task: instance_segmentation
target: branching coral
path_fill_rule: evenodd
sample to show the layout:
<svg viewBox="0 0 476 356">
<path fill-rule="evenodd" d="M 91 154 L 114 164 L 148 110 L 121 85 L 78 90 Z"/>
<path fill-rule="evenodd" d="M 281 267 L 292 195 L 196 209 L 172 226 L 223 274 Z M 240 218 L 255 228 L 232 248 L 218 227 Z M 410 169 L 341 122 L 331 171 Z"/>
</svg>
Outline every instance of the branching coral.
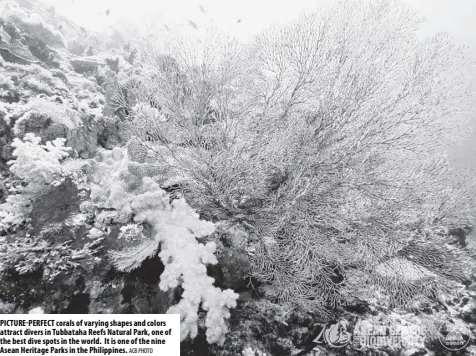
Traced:
<svg viewBox="0 0 476 356">
<path fill-rule="evenodd" d="M 42 98 L 32 98 L 26 107 L 28 110 L 26 113 L 16 120 L 13 130 L 16 136 L 22 136 L 25 132 L 28 122 L 32 120 L 32 116 L 42 116 L 50 119 L 54 122 L 62 125 L 69 130 L 77 129 L 80 125 L 80 121 L 75 112 L 67 107 L 47 100 Z"/>
<path fill-rule="evenodd" d="M 131 165 L 136 166 L 138 162 L 131 162 L 123 150 L 117 148 L 110 152 L 102 152 L 101 161 L 97 165 L 91 192 L 91 198 L 98 208 L 115 209 L 124 224 L 131 218 L 138 223 L 145 223 L 152 227 L 152 239 L 142 238 L 140 243 L 121 251 L 109 254 L 115 266 L 121 270 L 128 271 L 139 266 L 143 260 L 155 253 L 160 242 L 161 250 L 159 255 L 165 266 L 159 286 L 161 290 L 166 291 L 181 285 L 184 290 L 181 301 L 170 308 L 167 312 L 181 314 L 181 336 L 182 340 L 189 336 L 194 339 L 198 331 L 198 313 L 200 305 L 208 312 L 205 324 L 207 328 L 207 339 L 209 343 L 223 343 L 227 328 L 225 321 L 230 315 L 229 308 L 235 307 L 238 295 L 231 290 L 223 291 L 213 285 L 214 279 L 207 275 L 206 265 L 218 263 L 214 253 L 216 247 L 214 243 L 201 244 L 196 240 L 211 234 L 216 230 L 213 223 L 200 220 L 198 214 L 193 211 L 182 198 L 171 203 L 168 196 L 152 178 L 143 175 L 145 171 L 140 169 L 129 169 Z M 123 234 L 131 229 L 125 228 Z"/>
<path fill-rule="evenodd" d="M 69 154 L 70 148 L 64 146 L 64 139 L 60 139 L 41 145 L 41 139 L 33 134 L 27 134 L 23 141 L 17 138 L 13 142 L 15 160 L 9 162 L 11 172 L 15 174 L 20 180 L 16 187 L 10 188 L 10 194 L 4 204 L 0 205 L 0 227 L 7 229 L 19 225 L 29 217 L 33 206 L 40 196 L 46 196 L 51 193 L 51 189 L 62 184 L 66 178 L 78 178 L 77 170 L 84 164 L 78 160 L 72 164 L 68 164 L 66 168 L 62 165 L 63 161 Z M 50 241 L 41 235 L 31 236 L 28 232 L 24 237 L 21 233 L 18 235 L 1 237 L 0 242 L 0 274 L 13 270 L 20 274 L 27 274 L 39 270 L 43 270 L 43 278 L 48 281 L 53 279 L 63 272 L 82 266 L 81 260 L 87 259 L 94 256 L 97 251 L 97 240 L 86 243 L 78 248 L 71 248 L 71 241 Z"/>
<path fill-rule="evenodd" d="M 44 145 L 40 144 L 41 139 L 32 134 L 26 134 L 23 141 L 16 138 L 12 144 L 14 148 L 13 155 L 17 158 L 9 162 L 11 172 L 27 184 L 16 189 L 19 194 L 10 195 L 6 200 L 6 203 L 1 205 L 0 218 L 0 226 L 7 224 L 17 225 L 21 223 L 28 215 L 30 211 L 32 201 L 47 190 L 49 186 L 60 185 L 63 179 L 62 176 L 61 160 L 68 156 L 69 148 L 64 146 L 65 139 L 57 139 L 52 142 L 48 142 Z"/>
<path fill-rule="evenodd" d="M 430 227 L 441 225 L 475 225 L 474 173 L 451 168 L 447 157 L 438 153 L 445 151 L 447 143 L 458 141 L 469 133 L 468 126 L 475 108 L 473 62 L 443 34 L 417 44 L 415 32 L 418 21 L 407 8 L 386 0 L 368 3 L 341 1 L 322 11 L 304 16 L 294 23 L 264 32 L 258 36 L 251 49 L 242 51 L 231 42 L 221 43 L 212 39 L 203 43 L 203 57 L 196 55 L 196 47 L 173 41 L 166 51 L 148 51 L 134 79 L 120 82 L 117 107 L 128 113 L 126 122 L 132 137 L 144 148 L 135 150 L 142 159 L 153 157 L 169 167 L 174 176 L 187 179 L 187 198 L 190 205 L 199 207 L 201 215 L 218 220 L 238 220 L 247 223 L 252 231 L 250 237 L 258 242 L 253 259 L 253 272 L 257 279 L 272 286 L 268 295 L 282 302 L 309 305 L 323 314 L 369 290 L 369 285 L 383 289 L 396 305 L 404 305 L 423 294 L 431 297 L 443 279 L 462 280 L 446 258 L 439 267 L 430 260 L 410 257 L 441 255 L 447 246 L 430 249 L 419 241 L 410 246 L 413 224 Z M 154 120 L 158 115 L 146 113 L 149 104 L 158 109 L 167 121 Z M 419 273 L 418 279 L 408 279 L 408 271 Z M 427 244 L 434 244 L 436 237 L 430 234 Z"/>
<path fill-rule="evenodd" d="M 72 249 L 69 242 L 57 244 L 51 244 L 46 241 L 41 239 L 25 238 L 20 238 L 12 243 L 8 243 L 2 239 L 0 249 L 0 272 L 4 272 L 10 270 L 14 270 L 21 275 L 30 273 L 43 268 L 43 278 L 47 281 L 51 281 L 63 272 L 78 268 L 81 264 L 81 260 L 92 256 L 97 252 L 93 242 L 86 244 L 80 249 Z"/>
</svg>

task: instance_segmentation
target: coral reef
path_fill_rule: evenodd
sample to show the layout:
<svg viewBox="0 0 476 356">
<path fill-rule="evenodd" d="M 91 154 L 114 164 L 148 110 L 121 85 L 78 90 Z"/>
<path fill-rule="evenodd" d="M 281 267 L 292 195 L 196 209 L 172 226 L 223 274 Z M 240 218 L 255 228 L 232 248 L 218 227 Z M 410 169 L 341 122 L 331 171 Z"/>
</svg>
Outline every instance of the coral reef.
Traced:
<svg viewBox="0 0 476 356">
<path fill-rule="evenodd" d="M 470 191 L 464 183 L 472 180 L 438 161 L 421 167 L 390 150 L 379 157 L 379 149 L 365 150 L 379 139 L 375 117 L 396 118 L 406 107 L 438 116 L 440 95 L 425 103 L 389 92 L 395 81 L 379 66 L 400 58 L 391 56 L 360 73 L 358 64 L 367 63 L 358 51 L 394 43 L 384 37 L 402 33 L 397 42 L 409 35 L 400 28 L 377 34 L 359 23 L 362 13 L 348 19 L 354 26 L 347 32 L 355 42 L 370 40 L 362 49 L 339 37 L 340 26 L 330 36 L 348 54 L 334 59 L 336 48 L 318 47 L 315 58 L 298 56 L 314 46 L 312 27 L 289 27 L 274 37 L 269 34 L 260 37 L 254 58 L 234 51 L 234 46 L 208 52 L 226 56 L 201 67 L 190 64 L 185 53 L 165 54 L 146 51 L 118 30 L 109 36 L 84 29 L 34 0 L 4 0 L 0 2 L 0 278 L 0 313 L 131 313 L 148 314 L 177 313 L 181 315 L 181 354 L 190 356 L 379 355 L 385 356 L 450 355 L 438 340 L 441 324 L 458 317 L 476 335 L 476 241 L 466 217 L 472 218 Z M 389 345 L 358 344 L 375 325 L 386 336 L 397 329 L 401 336 L 418 329 L 418 342 Z M 398 139 L 399 129 L 386 122 L 383 133 L 388 146 Z M 364 102 L 374 87 L 389 95 Z M 332 347 L 342 334 L 355 336 L 348 344 Z M 276 65 L 279 75 L 269 77 L 265 63 Z M 428 74 L 421 61 L 412 67 L 418 75 Z M 408 161 L 419 166 L 402 180 Z M 432 93 L 421 80 L 415 94 Z M 441 180 L 430 178 L 443 166 L 448 168 Z M 380 12 L 379 22 L 395 13 L 393 8 Z M 472 344 L 457 355 L 476 354 Z M 432 47 L 421 47 L 423 55 L 431 57 Z M 301 81 L 317 67 L 312 81 Z M 461 179 L 451 188 L 448 177 Z M 450 50 L 445 58 L 459 58 Z M 341 96 L 332 91 L 340 84 Z M 281 63 L 279 55 L 292 56 Z M 376 58 L 384 53 L 368 53 Z"/>
</svg>

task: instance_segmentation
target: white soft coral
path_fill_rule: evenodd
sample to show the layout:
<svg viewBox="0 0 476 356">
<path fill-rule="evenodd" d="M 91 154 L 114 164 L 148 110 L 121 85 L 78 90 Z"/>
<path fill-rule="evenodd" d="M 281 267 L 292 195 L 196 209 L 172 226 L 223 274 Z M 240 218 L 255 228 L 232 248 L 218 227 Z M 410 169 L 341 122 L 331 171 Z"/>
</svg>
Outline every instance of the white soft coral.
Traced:
<svg viewBox="0 0 476 356">
<path fill-rule="evenodd" d="M 222 344 L 227 330 L 225 319 L 230 316 L 228 309 L 236 306 L 237 294 L 230 290 L 223 291 L 213 286 L 214 279 L 207 275 L 206 264 L 217 264 L 214 254 L 216 248 L 215 243 L 210 242 L 205 245 L 198 243 L 197 238 L 209 235 L 215 231 L 215 227 L 213 223 L 200 220 L 198 215 L 188 206 L 184 200 L 180 199 L 173 202 L 170 210 L 162 213 L 155 226 L 157 230 L 157 236 L 162 240 L 162 250 L 159 255 L 165 265 L 165 269 L 161 277 L 160 288 L 165 291 L 171 288 L 175 288 L 180 282 L 184 290 L 181 301 L 169 309 L 168 313 L 178 313 L 182 315 L 181 334 L 182 340 L 189 335 L 193 339 L 197 334 L 197 315 L 200 304 L 207 313 L 206 321 L 208 342 Z"/>
<path fill-rule="evenodd" d="M 198 331 L 198 313 L 200 305 L 207 313 L 206 322 L 208 343 L 223 344 L 227 330 L 225 319 L 230 317 L 229 308 L 235 307 L 238 295 L 231 290 L 222 290 L 212 285 L 215 280 L 207 275 L 206 265 L 218 263 L 214 253 L 216 248 L 215 243 L 200 244 L 197 239 L 210 235 L 215 231 L 215 224 L 200 220 L 199 216 L 183 199 L 175 200 L 170 205 L 168 196 L 152 178 L 142 176 L 139 186 L 128 184 L 138 178 L 127 174 L 129 162 L 127 156 L 117 149 L 112 153 L 107 153 L 97 168 L 97 183 L 91 190 L 93 200 L 103 208 L 114 208 L 123 216 L 132 215 L 137 223 L 148 223 L 152 227 L 153 237 L 162 247 L 159 255 L 165 266 L 159 286 L 161 290 L 166 291 L 181 285 L 184 290 L 180 302 L 168 309 L 168 313 L 177 313 L 181 315 L 181 336 L 182 340 L 189 336 L 194 339 Z M 138 261 L 128 260 L 124 262 L 115 265 L 136 266 Z M 124 185 L 124 179 L 132 181 Z M 137 256 L 147 256 L 142 253 Z M 128 189 L 132 185 L 135 189 Z M 105 172 L 116 172 L 111 174 Z"/>
<path fill-rule="evenodd" d="M 17 194 L 13 194 L 7 197 L 6 202 L 0 205 L 0 226 L 19 225 L 30 213 L 32 202 L 47 190 L 49 186 L 55 186 L 60 184 L 64 180 L 61 161 L 69 155 L 70 148 L 64 147 L 65 139 L 58 139 L 43 145 L 40 138 L 31 133 L 27 133 L 23 141 L 17 138 L 15 138 L 11 146 L 15 148 L 13 152 L 14 160 L 7 162 L 10 166 L 10 171 L 25 182 L 26 186 L 19 186 L 16 190 Z"/>
<path fill-rule="evenodd" d="M 65 139 L 57 139 L 52 142 L 47 142 L 46 145 L 40 145 L 41 139 L 33 134 L 27 133 L 23 141 L 15 137 L 12 147 L 16 148 L 12 153 L 17 159 L 9 162 L 11 171 L 15 174 L 29 183 L 29 185 L 35 188 L 43 187 L 44 185 L 53 183 L 55 179 L 61 176 L 62 171 L 60 161 L 69 155 L 70 148 L 64 147 Z"/>
</svg>

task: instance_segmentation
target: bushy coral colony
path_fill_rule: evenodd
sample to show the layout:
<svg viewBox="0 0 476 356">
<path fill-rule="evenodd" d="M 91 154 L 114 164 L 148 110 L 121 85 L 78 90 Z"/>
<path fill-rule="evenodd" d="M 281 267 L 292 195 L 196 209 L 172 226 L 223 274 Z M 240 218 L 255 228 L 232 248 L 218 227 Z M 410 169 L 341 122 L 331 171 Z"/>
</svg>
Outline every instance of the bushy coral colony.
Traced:
<svg viewBox="0 0 476 356">
<path fill-rule="evenodd" d="M 52 142 L 48 142 L 44 145 L 40 144 L 41 139 L 33 134 L 28 132 L 23 141 L 16 137 L 11 146 L 14 147 L 13 155 L 16 159 L 9 162 L 11 172 L 28 184 L 13 189 L 19 194 L 9 195 L 2 207 L 0 214 L 0 224 L 20 224 L 23 220 L 27 218 L 31 208 L 31 203 L 48 189 L 48 186 L 60 185 L 63 178 L 60 161 L 69 155 L 70 148 L 64 147 L 65 140 L 60 138 Z"/>
<path fill-rule="evenodd" d="M 147 258 L 155 254 L 160 247 L 159 255 L 165 267 L 160 279 L 159 287 L 163 292 L 181 285 L 183 289 L 182 298 L 176 305 L 170 307 L 168 312 L 181 314 L 181 331 L 182 340 L 188 337 L 195 338 L 198 331 L 198 312 L 200 307 L 207 311 L 206 325 L 208 342 L 223 344 L 227 330 L 225 320 L 230 317 L 229 308 L 235 307 L 238 295 L 231 290 L 221 290 L 213 285 L 214 279 L 208 276 L 206 266 L 216 264 L 217 260 L 214 254 L 216 247 L 214 242 L 202 244 L 197 240 L 215 233 L 215 225 L 211 222 L 200 220 L 198 214 L 189 207 L 183 198 L 169 202 L 169 196 L 152 177 L 142 175 L 143 171 L 137 169 L 137 162 L 131 161 L 126 148 L 115 148 L 111 150 L 100 149 L 98 153 L 99 160 L 94 160 L 90 174 L 90 201 L 82 202 L 83 210 L 94 211 L 99 217 L 102 211 L 109 211 L 109 216 L 119 223 L 127 224 L 121 230 L 125 236 L 135 232 L 137 236 L 129 236 L 128 240 L 136 239 L 133 246 L 126 247 L 124 251 L 110 251 L 112 262 L 119 270 L 128 271 L 138 267 Z M 8 225 L 19 224 L 29 216 L 31 202 L 51 186 L 60 185 L 67 177 L 64 173 L 61 163 L 71 149 L 63 146 L 65 140 L 58 139 L 52 143 L 40 144 L 41 139 L 32 134 L 27 134 L 23 141 L 17 138 L 13 143 L 15 160 L 10 162 L 10 171 L 28 184 L 15 194 L 8 197 L 6 203 L 1 206 L 3 212 L 0 218 L 4 228 Z M 149 225 L 153 234 L 147 239 L 136 226 L 131 232 L 130 223 Z M 90 230 L 90 237 L 101 237 L 107 224 L 99 223 Z M 11 249 L 3 249 L 2 261 L 15 255 Z M 4 266 L 10 265 L 5 261 Z"/>
<path fill-rule="evenodd" d="M 214 243 L 201 244 L 196 240 L 212 234 L 216 230 L 213 223 L 200 220 L 198 214 L 191 209 L 182 198 L 169 203 L 169 196 L 157 183 L 153 178 L 141 175 L 139 170 L 131 168 L 137 163 L 130 160 L 125 149 L 116 148 L 111 151 L 100 151 L 101 159 L 97 164 L 93 176 L 95 181 L 91 186 L 91 198 L 97 209 L 114 209 L 117 214 L 116 219 L 127 224 L 132 218 L 136 223 L 149 224 L 153 233 L 149 240 L 143 236 L 139 244 L 120 254 L 112 253 L 113 263 L 120 269 L 127 270 L 142 263 L 145 258 L 155 251 L 160 243 L 160 256 L 165 268 L 160 278 L 160 289 L 164 291 L 181 285 L 184 290 L 180 303 L 169 308 L 168 312 L 181 314 L 181 335 L 183 340 L 188 336 L 195 338 L 198 331 L 198 312 L 200 305 L 208 312 L 206 321 L 207 331 L 207 340 L 211 343 L 223 343 L 227 328 L 224 320 L 230 316 L 228 309 L 235 307 L 238 295 L 231 290 L 223 291 L 213 285 L 214 280 L 207 275 L 206 265 L 218 263 L 214 253 L 216 247 Z M 155 249 L 150 247 L 155 245 Z"/>
</svg>

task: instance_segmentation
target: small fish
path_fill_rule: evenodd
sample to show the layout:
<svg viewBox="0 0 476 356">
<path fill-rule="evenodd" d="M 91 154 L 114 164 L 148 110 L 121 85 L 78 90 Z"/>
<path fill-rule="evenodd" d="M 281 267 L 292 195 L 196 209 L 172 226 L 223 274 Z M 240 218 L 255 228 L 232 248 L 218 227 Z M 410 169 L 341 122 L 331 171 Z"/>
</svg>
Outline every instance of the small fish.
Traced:
<svg viewBox="0 0 476 356">
<path fill-rule="evenodd" d="M 239 19 L 235 22 L 240 23 L 241 23 L 241 21 L 243 20 Z"/>
<path fill-rule="evenodd" d="M 204 14 L 206 14 L 204 7 L 200 4 L 199 5 L 200 11 Z"/>
<path fill-rule="evenodd" d="M 107 9 L 105 12 L 106 16 L 109 16 L 110 14 L 110 9 Z"/>
<path fill-rule="evenodd" d="M 168 26 L 164 24 L 163 26 L 169 33 L 170 31 L 170 30 Z"/>
<path fill-rule="evenodd" d="M 189 25 L 195 29 L 196 30 L 198 30 L 198 27 L 193 21 L 189 20 Z"/>
</svg>

